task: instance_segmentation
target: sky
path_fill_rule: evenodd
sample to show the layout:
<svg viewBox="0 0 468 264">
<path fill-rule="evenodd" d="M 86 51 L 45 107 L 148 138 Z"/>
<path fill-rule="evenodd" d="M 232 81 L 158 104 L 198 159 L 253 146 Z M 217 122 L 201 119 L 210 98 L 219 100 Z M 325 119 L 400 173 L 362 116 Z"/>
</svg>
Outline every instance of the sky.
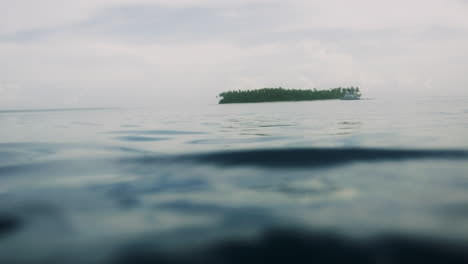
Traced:
<svg viewBox="0 0 468 264">
<path fill-rule="evenodd" d="M 342 86 L 359 86 L 365 97 L 408 96 L 468 96 L 468 0 L 233 0 L 0 0 L 0 109 L 83 107 L 130 107 L 162 105 L 215 104 L 217 94 L 227 90 L 250 89 L 279 86 L 298 89 L 324 89 Z"/>
</svg>

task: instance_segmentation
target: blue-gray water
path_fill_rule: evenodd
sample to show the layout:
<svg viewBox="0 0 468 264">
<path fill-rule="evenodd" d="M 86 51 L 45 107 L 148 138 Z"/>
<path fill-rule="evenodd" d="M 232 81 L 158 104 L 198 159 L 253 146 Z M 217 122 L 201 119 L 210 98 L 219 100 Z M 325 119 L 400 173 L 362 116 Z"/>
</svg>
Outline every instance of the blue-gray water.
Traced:
<svg viewBox="0 0 468 264">
<path fill-rule="evenodd" d="M 165 109 L 80 109 L 44 111 L 0 111 L 0 263 L 270 263 L 301 262 L 330 263 L 343 261 L 361 263 L 463 263 L 468 261 L 468 126 L 468 97 L 427 97 L 408 99 L 402 98 L 353 101 L 334 101 L 219 105 Z"/>
</svg>

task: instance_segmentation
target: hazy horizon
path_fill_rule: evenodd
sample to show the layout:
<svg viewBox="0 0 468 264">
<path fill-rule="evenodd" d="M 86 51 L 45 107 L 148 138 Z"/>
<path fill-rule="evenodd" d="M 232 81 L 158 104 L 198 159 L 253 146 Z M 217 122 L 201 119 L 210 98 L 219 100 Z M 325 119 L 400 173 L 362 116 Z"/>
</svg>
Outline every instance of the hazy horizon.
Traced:
<svg viewBox="0 0 468 264">
<path fill-rule="evenodd" d="M 35 1 L 20 0 L 16 1 L 2 1 L 0 11 L 0 109 L 26 109 L 49 108 L 162 106 L 217 103 L 216 95 L 223 91 L 236 89 L 254 89 L 279 86 L 297 89 L 325 89 L 342 86 L 360 86 L 365 97 L 408 96 L 468 96 L 468 76 L 465 72 L 468 65 L 468 1 L 460 0 L 375 1 L 365 0 L 352 1 L 260 0 L 229 1 L 225 0 L 154 0 L 101 0 L 61 1 L 55 0 Z"/>
<path fill-rule="evenodd" d="M 237 263 L 465 263 L 468 258 L 468 142 L 468 0 L 353 0 L 34 0 L 0 1 L 0 263 L 36 264 L 43 263 L 131 264 L 136 263 L 222 264 Z M 291 91 L 280 89 L 250 90 L 277 88 L 329 91 Z"/>
</svg>

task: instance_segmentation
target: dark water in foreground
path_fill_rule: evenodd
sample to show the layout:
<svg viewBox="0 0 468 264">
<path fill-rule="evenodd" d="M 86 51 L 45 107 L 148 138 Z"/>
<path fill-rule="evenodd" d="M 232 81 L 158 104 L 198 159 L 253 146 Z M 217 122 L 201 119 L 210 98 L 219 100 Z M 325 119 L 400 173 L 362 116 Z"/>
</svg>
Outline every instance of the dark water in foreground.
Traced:
<svg viewBox="0 0 468 264">
<path fill-rule="evenodd" d="M 468 98 L 446 98 L 340 101 L 205 106 L 201 108 L 171 110 L 143 109 L 99 109 L 64 111 L 0 112 L 0 263 L 339 263 L 468 263 Z"/>
</svg>

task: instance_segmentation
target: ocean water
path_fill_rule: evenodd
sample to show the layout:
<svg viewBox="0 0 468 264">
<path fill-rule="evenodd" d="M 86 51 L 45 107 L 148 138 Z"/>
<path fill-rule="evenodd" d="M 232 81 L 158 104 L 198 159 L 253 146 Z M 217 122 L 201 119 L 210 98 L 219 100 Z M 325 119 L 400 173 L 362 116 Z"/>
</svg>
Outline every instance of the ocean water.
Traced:
<svg viewBox="0 0 468 264">
<path fill-rule="evenodd" d="M 177 108 L 113 108 L 0 111 L 0 263 L 338 263 L 468 263 L 468 97 L 421 97 L 359 100 L 218 105 Z"/>
</svg>

